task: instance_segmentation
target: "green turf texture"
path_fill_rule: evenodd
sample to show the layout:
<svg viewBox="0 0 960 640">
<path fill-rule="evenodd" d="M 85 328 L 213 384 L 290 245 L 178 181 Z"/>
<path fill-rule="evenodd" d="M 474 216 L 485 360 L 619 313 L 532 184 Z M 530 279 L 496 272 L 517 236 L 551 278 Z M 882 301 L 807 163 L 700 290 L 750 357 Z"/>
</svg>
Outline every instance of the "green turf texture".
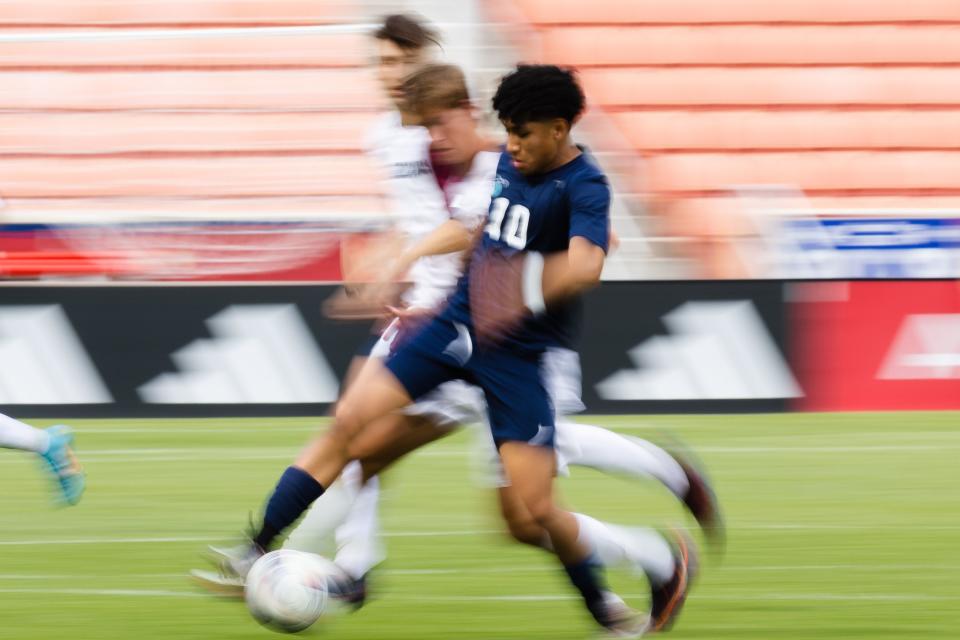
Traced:
<svg viewBox="0 0 960 640">
<path fill-rule="evenodd" d="M 721 565 L 707 559 L 684 613 L 669 637 L 761 639 L 960 638 L 960 415 L 953 413 L 724 415 L 581 418 L 655 441 L 668 432 L 696 449 L 712 475 L 729 523 L 729 548 Z M 49 488 L 33 454 L 0 450 L 0 639 L 219 639 L 280 637 L 258 626 L 238 603 L 207 597 L 186 580 L 188 569 L 203 566 L 201 555 L 208 540 L 230 540 L 260 506 L 280 473 L 321 420 L 303 419 L 75 421 L 80 457 L 88 473 L 88 491 L 79 507 L 51 509 Z M 525 638 L 551 640 L 595 637 L 595 632 L 549 555 L 510 543 L 500 534 L 491 494 L 473 482 L 472 438 L 460 433 L 405 461 L 386 477 L 381 511 L 389 557 L 372 586 L 375 597 L 364 609 L 308 636 L 344 640 Z M 590 470 L 575 469 L 560 485 L 565 502 L 601 519 L 632 525 L 692 524 L 676 501 L 655 483 L 609 478 Z M 615 587 L 643 605 L 644 582 L 617 571 L 610 577 Z"/>
</svg>

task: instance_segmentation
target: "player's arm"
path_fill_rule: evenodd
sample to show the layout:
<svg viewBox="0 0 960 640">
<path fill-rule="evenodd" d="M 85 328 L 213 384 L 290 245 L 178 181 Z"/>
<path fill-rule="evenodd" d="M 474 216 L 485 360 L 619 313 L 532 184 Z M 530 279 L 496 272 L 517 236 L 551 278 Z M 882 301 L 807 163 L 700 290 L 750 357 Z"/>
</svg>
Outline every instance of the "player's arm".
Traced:
<svg viewBox="0 0 960 640">
<path fill-rule="evenodd" d="M 471 245 L 472 233 L 461 221 L 450 218 L 421 240 L 401 253 L 391 270 L 390 280 L 401 278 L 413 265 L 420 258 L 464 251 Z"/>
<path fill-rule="evenodd" d="M 597 176 L 570 187 L 570 222 L 568 246 L 566 250 L 544 255 L 534 251 L 524 251 L 506 257 L 496 253 L 488 255 L 471 267 L 470 305 L 474 326 L 479 339 L 495 341 L 521 322 L 523 317 L 544 312 L 549 304 L 573 297 L 599 283 L 610 238 L 609 227 L 610 192 L 604 177 Z"/>
<path fill-rule="evenodd" d="M 599 283 L 607 251 L 615 237 L 611 231 L 609 223 L 610 191 L 605 179 L 601 174 L 571 186 L 570 196 L 570 236 L 567 250 L 542 257 L 532 254 L 525 257 L 523 286 L 525 305 L 534 312 L 541 311 L 547 305 L 579 294 Z"/>
<path fill-rule="evenodd" d="M 545 256 L 542 275 L 542 291 L 544 302 L 548 305 L 556 301 L 575 296 L 582 292 L 595 286 L 599 283 L 606 255 L 604 248 L 581 236 L 575 236 L 570 239 L 569 250 Z"/>
</svg>

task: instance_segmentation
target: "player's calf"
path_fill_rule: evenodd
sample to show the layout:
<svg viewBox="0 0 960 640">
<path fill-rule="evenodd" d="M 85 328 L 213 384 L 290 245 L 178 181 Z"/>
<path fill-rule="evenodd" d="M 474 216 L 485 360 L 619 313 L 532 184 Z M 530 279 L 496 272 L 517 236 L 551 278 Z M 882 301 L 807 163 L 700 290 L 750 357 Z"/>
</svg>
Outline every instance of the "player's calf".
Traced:
<svg viewBox="0 0 960 640">
<path fill-rule="evenodd" d="M 506 525 L 508 532 L 513 539 L 523 544 L 545 549 L 550 549 L 549 537 L 545 529 L 537 523 L 509 486 L 500 488 L 498 493 L 501 515 Z"/>
</svg>

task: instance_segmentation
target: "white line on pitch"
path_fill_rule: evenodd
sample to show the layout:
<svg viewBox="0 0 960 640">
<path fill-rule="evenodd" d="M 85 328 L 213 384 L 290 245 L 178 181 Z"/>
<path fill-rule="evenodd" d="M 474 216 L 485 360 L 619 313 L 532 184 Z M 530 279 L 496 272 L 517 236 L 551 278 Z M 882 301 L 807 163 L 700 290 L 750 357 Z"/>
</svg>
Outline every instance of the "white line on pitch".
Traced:
<svg viewBox="0 0 960 640">
<path fill-rule="evenodd" d="M 212 542 L 223 541 L 227 538 L 221 536 L 217 537 L 207 536 L 185 536 L 183 537 L 143 537 L 121 538 L 85 538 L 51 539 L 46 540 L 40 539 L 22 540 L 0 541 L 0 546 L 28 546 L 61 545 L 106 544 L 141 544 L 195 542 Z"/>
<path fill-rule="evenodd" d="M 201 593 L 188 591 L 160 590 L 116 589 L 59 588 L 0 588 L 0 593 L 11 594 L 34 594 L 96 596 L 166 597 L 187 598 L 208 597 Z"/>
<path fill-rule="evenodd" d="M 733 601 L 737 602 L 752 601 L 804 601 L 819 602 L 823 601 L 892 602 L 937 601 L 951 602 L 960 600 L 960 596 L 945 596 L 925 594 L 802 594 L 780 593 L 702 594 L 693 593 L 689 598 L 695 600 Z M 490 601 L 499 602 L 523 602 L 579 600 L 579 596 L 571 594 L 537 594 L 478 596 L 428 596 L 422 597 L 390 594 L 387 598 L 418 601 L 449 602 Z M 650 594 L 620 594 L 625 600 L 648 598 Z"/>
<path fill-rule="evenodd" d="M 204 542 L 222 542 L 231 540 L 230 536 L 185 536 L 181 537 L 142 537 L 120 538 L 85 538 L 12 540 L 4 541 L 0 540 L 0 546 L 27 546 L 60 545 L 109 544 L 138 544 Z M 500 530 L 491 529 L 489 530 L 450 530 L 428 531 L 388 531 L 380 534 L 385 537 L 465 537 L 501 533 Z"/>
<path fill-rule="evenodd" d="M 775 571 L 861 571 L 866 572 L 889 571 L 960 571 L 960 565 L 920 564 L 870 564 L 866 565 L 848 564 L 834 564 L 830 565 L 758 565 L 724 566 L 722 571 L 744 573 Z M 454 576 L 482 574 L 554 573 L 557 569 L 554 565 L 508 565 L 510 566 L 439 568 L 378 569 L 376 575 L 405 576 Z M 0 581 L 85 580 L 104 580 L 185 579 L 186 573 L 154 573 L 147 574 L 0 574 Z"/>
<path fill-rule="evenodd" d="M 304 426 L 273 426 L 266 424 L 261 426 L 245 427 L 241 426 L 207 427 L 141 427 L 95 428 L 78 427 L 76 432 L 81 435 L 86 434 L 229 434 L 266 434 L 276 432 L 316 432 L 324 425 Z"/>
<path fill-rule="evenodd" d="M 801 594 L 779 593 L 744 593 L 738 594 L 709 595 L 691 594 L 691 600 L 739 601 L 750 601 L 871 602 L 956 602 L 960 597 L 923 594 Z M 27 594 L 101 596 L 115 597 L 120 596 L 158 598 L 168 597 L 181 598 L 202 598 L 210 596 L 202 593 L 190 591 L 139 589 L 43 588 L 0 588 L 0 594 Z M 578 596 L 567 594 L 539 594 L 476 596 L 414 596 L 399 594 L 392 594 L 387 597 L 392 600 L 426 602 L 536 602 L 577 600 Z M 649 594 L 624 594 L 625 599 L 646 598 Z"/>
<path fill-rule="evenodd" d="M 119 457 L 135 458 L 139 461 L 148 456 L 154 461 L 168 461 L 172 462 L 185 461 L 208 457 L 215 454 L 218 460 L 271 460 L 281 457 L 287 457 L 296 453 L 296 447 L 271 447 L 267 448 L 247 447 L 232 447 L 215 443 L 207 447 L 180 448 L 174 449 L 166 448 L 99 449 L 79 450 L 78 454 L 84 459 L 94 459 L 102 457 Z M 862 453 L 944 451 L 960 450 L 960 445 L 875 445 L 828 447 L 696 447 L 697 453 L 727 454 L 804 453 Z M 460 457 L 470 453 L 471 449 L 464 448 L 452 449 L 445 448 L 420 450 L 413 455 L 434 458 Z"/>
</svg>

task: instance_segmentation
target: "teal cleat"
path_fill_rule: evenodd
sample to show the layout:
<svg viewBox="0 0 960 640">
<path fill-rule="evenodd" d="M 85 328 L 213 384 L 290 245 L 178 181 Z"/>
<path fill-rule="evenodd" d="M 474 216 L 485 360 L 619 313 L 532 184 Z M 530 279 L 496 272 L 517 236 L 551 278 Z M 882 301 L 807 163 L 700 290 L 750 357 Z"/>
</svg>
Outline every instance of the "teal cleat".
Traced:
<svg viewBox="0 0 960 640">
<path fill-rule="evenodd" d="M 41 454 L 45 467 L 52 473 L 60 491 L 60 502 L 69 505 L 74 505 L 78 503 L 85 489 L 85 476 L 71 448 L 74 438 L 73 432 L 70 428 L 63 425 L 55 425 L 45 429 L 50 438 L 50 443 L 46 452 Z"/>
</svg>

